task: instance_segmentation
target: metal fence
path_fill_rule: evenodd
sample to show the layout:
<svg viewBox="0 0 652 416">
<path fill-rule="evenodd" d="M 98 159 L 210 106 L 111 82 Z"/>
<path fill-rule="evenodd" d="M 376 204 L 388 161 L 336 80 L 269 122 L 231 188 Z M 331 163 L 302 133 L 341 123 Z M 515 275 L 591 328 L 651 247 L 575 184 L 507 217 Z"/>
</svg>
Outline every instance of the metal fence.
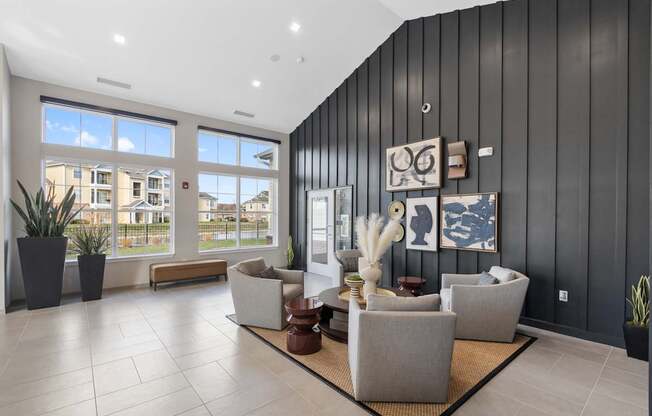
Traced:
<svg viewBox="0 0 652 416">
<path fill-rule="evenodd" d="M 218 240 L 235 240 L 237 236 L 237 226 L 235 221 L 230 221 L 226 222 L 200 222 L 198 228 L 199 237 L 201 241 Z M 240 230 L 241 240 L 257 240 L 266 239 L 271 234 L 268 222 L 256 221 L 258 222 L 240 222 Z"/>
</svg>

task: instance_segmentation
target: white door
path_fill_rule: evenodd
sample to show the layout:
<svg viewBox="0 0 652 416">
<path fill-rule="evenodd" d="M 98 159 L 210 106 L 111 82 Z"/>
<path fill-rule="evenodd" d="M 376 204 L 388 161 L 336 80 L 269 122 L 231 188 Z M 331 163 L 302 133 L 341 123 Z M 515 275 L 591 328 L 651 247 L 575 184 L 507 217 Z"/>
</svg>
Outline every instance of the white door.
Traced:
<svg viewBox="0 0 652 416">
<path fill-rule="evenodd" d="M 307 270 L 309 272 L 331 277 L 336 278 L 339 272 L 338 263 L 335 257 L 334 248 L 334 189 L 311 191 L 308 194 L 308 225 L 307 234 L 308 247 Z"/>
</svg>

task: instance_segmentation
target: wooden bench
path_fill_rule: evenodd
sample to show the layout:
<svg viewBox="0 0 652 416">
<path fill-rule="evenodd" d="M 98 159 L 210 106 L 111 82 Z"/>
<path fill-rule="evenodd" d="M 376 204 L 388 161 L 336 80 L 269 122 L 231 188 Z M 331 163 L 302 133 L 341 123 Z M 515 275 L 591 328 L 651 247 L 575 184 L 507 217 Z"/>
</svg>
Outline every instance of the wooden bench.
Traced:
<svg viewBox="0 0 652 416">
<path fill-rule="evenodd" d="M 183 261 L 164 263 L 156 263 L 150 265 L 150 285 L 156 292 L 158 283 L 168 283 L 194 279 L 198 278 L 216 276 L 216 277 L 223 276 L 227 280 L 227 264 L 226 260 L 212 259 L 200 260 Z"/>
</svg>

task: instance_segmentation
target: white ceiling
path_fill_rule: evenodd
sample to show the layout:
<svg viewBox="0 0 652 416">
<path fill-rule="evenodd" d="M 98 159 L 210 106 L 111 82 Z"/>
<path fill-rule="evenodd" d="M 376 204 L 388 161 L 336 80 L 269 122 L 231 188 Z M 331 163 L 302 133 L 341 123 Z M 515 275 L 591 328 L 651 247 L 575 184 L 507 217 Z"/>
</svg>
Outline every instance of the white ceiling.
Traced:
<svg viewBox="0 0 652 416">
<path fill-rule="evenodd" d="M 0 0 L 0 43 L 5 44 L 11 72 L 15 75 L 160 106 L 289 133 L 406 19 L 438 13 L 489 2 L 480 0 L 114 0 Z M 96 83 L 97 76 L 133 85 L 130 91 Z M 243 118 L 232 113 L 236 109 L 256 114 L 254 119 Z M 123 47 L 113 42 L 115 32 L 127 37 Z M 293 20 L 302 25 L 298 34 L 288 29 Z M 281 56 L 280 62 L 272 63 L 269 58 L 273 53 Z M 262 81 L 260 89 L 250 86 L 253 79 Z M 298 56 L 306 57 L 304 64 L 295 63 Z"/>
</svg>

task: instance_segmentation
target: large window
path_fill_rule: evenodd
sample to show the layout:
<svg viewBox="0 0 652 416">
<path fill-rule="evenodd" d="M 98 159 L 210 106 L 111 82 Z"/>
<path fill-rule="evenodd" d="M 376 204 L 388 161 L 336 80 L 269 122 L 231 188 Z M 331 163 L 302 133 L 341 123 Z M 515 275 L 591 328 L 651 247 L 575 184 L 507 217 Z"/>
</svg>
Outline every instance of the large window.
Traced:
<svg viewBox="0 0 652 416">
<path fill-rule="evenodd" d="M 198 161 L 220 164 L 255 168 L 273 170 L 277 169 L 277 158 L 278 146 L 276 143 L 224 133 L 220 133 L 206 130 L 199 130 L 198 137 Z"/>
<path fill-rule="evenodd" d="M 167 169 L 134 168 L 102 163 L 83 163 L 72 161 L 46 160 L 44 177 L 46 189 L 54 188 L 56 201 L 60 201 L 71 185 L 75 188 L 76 197 L 75 207 L 83 209 L 66 230 L 66 235 L 71 235 L 81 227 L 104 227 L 111 232 L 111 245 L 107 254 L 112 257 L 130 256 L 167 253 L 171 252 L 171 228 L 172 210 L 169 185 L 173 173 Z M 67 258 L 72 259 L 77 257 L 70 251 Z M 157 184 L 153 189 L 148 184 Z"/>
<path fill-rule="evenodd" d="M 60 106 L 53 104 L 43 104 L 43 142 L 53 144 L 109 150 L 163 157 L 172 157 L 172 151 L 174 128 L 170 125 L 81 109 Z"/>
<path fill-rule="evenodd" d="M 198 201 L 199 215 L 198 219 L 199 225 L 198 235 L 199 239 L 199 250 L 203 251 L 252 246 L 271 246 L 276 244 L 276 233 L 275 229 L 276 219 L 276 202 L 275 198 L 276 180 L 271 178 L 256 178 L 208 173 L 200 173 L 198 179 L 199 188 Z"/>
</svg>

